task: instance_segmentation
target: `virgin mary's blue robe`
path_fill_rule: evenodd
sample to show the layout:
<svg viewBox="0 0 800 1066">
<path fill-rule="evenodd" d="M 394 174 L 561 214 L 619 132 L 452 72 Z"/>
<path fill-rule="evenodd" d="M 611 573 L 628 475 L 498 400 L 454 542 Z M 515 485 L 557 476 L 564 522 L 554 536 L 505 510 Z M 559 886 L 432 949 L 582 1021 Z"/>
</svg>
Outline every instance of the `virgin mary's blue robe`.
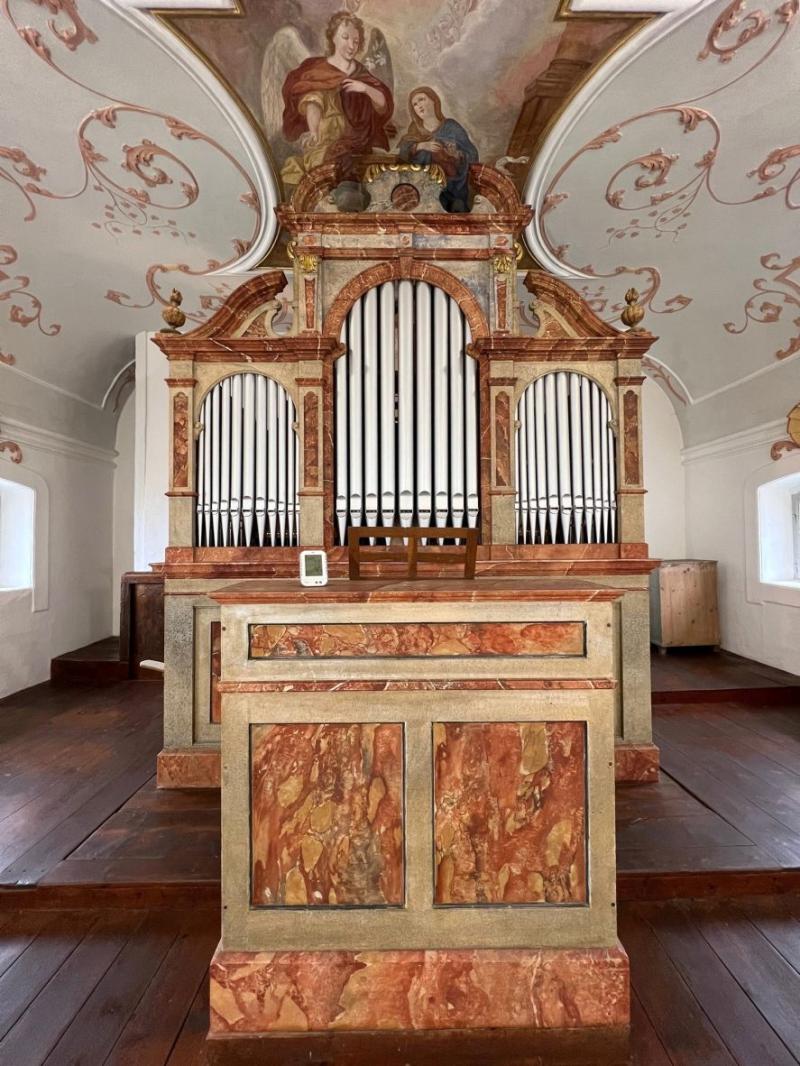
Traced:
<svg viewBox="0 0 800 1066">
<path fill-rule="evenodd" d="M 422 140 L 434 140 L 445 146 L 454 145 L 458 154 L 453 157 L 457 166 L 454 173 L 449 174 L 446 186 L 440 196 L 440 201 L 446 211 L 456 213 L 468 212 L 470 208 L 468 183 L 469 165 L 478 162 L 478 152 L 464 128 L 454 119 L 446 118 L 435 130 L 416 137 L 406 134 L 399 146 L 399 156 L 403 161 L 426 165 L 430 165 L 438 162 L 433 153 L 427 150 L 415 151 L 416 143 Z"/>
</svg>

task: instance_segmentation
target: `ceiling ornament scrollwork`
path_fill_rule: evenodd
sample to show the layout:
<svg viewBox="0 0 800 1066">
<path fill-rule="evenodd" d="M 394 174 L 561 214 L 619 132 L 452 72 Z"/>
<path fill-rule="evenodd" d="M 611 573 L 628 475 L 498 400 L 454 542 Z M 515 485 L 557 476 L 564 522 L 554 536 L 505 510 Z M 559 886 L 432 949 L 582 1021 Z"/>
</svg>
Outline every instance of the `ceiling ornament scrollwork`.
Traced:
<svg viewBox="0 0 800 1066">
<path fill-rule="evenodd" d="M 0 244 L 0 302 L 11 301 L 8 312 L 8 321 L 24 328 L 34 324 L 42 335 L 50 337 L 56 336 L 61 330 L 61 325 L 57 323 L 44 324 L 42 320 L 44 309 L 40 298 L 30 291 L 31 279 L 23 274 L 11 275 L 1 268 L 15 265 L 20 257 L 17 249 L 7 244 Z M 7 365 L 13 365 L 16 357 L 0 354 L 0 359 Z"/>
<path fill-rule="evenodd" d="M 800 207 L 793 195 L 800 175 L 800 144 L 773 148 L 745 174 L 761 187 L 743 198 L 727 198 L 718 189 L 714 177 L 723 139 L 721 124 L 710 109 L 726 91 L 753 73 L 780 47 L 797 18 L 800 0 L 786 0 L 772 11 L 746 11 L 744 0 L 733 0 L 712 24 L 697 58 L 699 62 L 715 56 L 725 65 L 762 38 L 767 47 L 742 70 L 698 96 L 630 115 L 598 133 L 569 155 L 545 187 L 539 203 L 537 237 L 551 255 L 574 274 L 607 279 L 630 274 L 643 281 L 641 301 L 654 314 L 678 313 L 691 305 L 692 296 L 679 292 L 662 297 L 662 275 L 658 265 L 631 265 L 631 259 L 608 270 L 575 261 L 570 245 L 554 236 L 554 223 L 568 204 L 578 168 L 590 166 L 596 171 L 604 156 L 609 158 L 603 196 L 606 205 L 626 219 L 606 228 L 606 244 L 631 243 L 642 235 L 678 241 L 705 196 L 724 207 L 740 207 L 781 196 L 788 211 Z M 646 127 L 652 126 L 655 148 L 625 159 L 623 148 L 630 133 L 640 137 Z M 770 26 L 775 30 L 768 41 L 763 37 Z"/>
<path fill-rule="evenodd" d="M 174 115 L 114 97 L 72 75 L 54 56 L 59 45 L 72 54 L 85 45 L 97 44 L 99 37 L 80 16 L 76 0 L 28 0 L 27 17 L 31 5 L 50 13 L 43 26 L 24 25 L 15 15 L 21 5 L 13 0 L 1 0 L 0 10 L 29 48 L 59 76 L 109 103 L 88 113 L 75 129 L 75 139 L 84 172 L 78 187 L 64 192 L 42 182 L 48 171 L 19 146 L 0 146 L 0 178 L 14 184 L 26 203 L 25 222 L 34 222 L 37 217 L 36 197 L 59 201 L 74 200 L 87 194 L 99 194 L 103 198 L 92 226 L 114 237 L 170 236 L 190 248 L 177 260 L 152 263 L 145 269 L 144 284 L 148 296 L 141 301 L 122 291 L 109 289 L 105 298 L 118 305 L 136 309 L 168 303 L 172 283 L 166 276 L 175 272 L 197 277 L 231 266 L 247 252 L 262 228 L 262 209 L 258 191 L 246 169 L 232 153 L 211 136 Z M 231 255 L 192 263 L 185 261 L 198 234 L 194 229 L 181 226 L 175 216 L 196 204 L 201 196 L 201 185 L 194 168 L 179 154 L 180 145 L 204 146 L 225 160 L 230 170 L 231 195 L 251 213 L 250 232 L 230 239 Z M 205 318 L 208 307 L 204 307 L 188 316 L 199 322 Z M 128 182 L 113 176 L 120 170 L 129 177 Z"/>
<path fill-rule="evenodd" d="M 797 313 L 792 322 L 797 331 L 791 338 L 785 348 L 778 348 L 774 354 L 776 359 L 784 359 L 800 351 L 800 283 L 791 276 L 796 272 L 800 276 L 800 255 L 783 264 L 777 252 L 761 255 L 760 264 L 772 274 L 772 278 L 755 278 L 752 283 L 755 291 L 744 304 L 744 323 L 739 327 L 733 322 L 724 322 L 724 329 L 731 334 L 743 334 L 751 324 L 769 324 L 780 321 L 785 310 L 790 314 Z"/>
</svg>

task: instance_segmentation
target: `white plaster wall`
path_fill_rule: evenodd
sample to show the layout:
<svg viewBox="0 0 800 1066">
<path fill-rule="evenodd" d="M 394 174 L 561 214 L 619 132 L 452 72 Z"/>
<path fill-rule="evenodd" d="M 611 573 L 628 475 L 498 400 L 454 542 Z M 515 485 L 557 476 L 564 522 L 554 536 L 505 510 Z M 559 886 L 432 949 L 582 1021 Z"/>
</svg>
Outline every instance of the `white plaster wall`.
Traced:
<svg viewBox="0 0 800 1066">
<path fill-rule="evenodd" d="M 135 512 L 133 569 L 148 572 L 151 563 L 162 562 L 169 535 L 168 501 L 165 495 L 168 488 L 169 422 L 168 402 L 169 396 L 165 380 L 169 375 L 169 364 L 164 354 L 152 341 L 153 333 L 141 333 L 136 336 L 136 369 L 134 505 Z"/>
<path fill-rule="evenodd" d="M 685 474 L 682 457 L 683 441 L 680 424 L 671 400 L 654 380 L 646 379 L 642 387 L 642 411 L 644 484 L 647 491 L 644 502 L 645 534 L 651 556 L 663 559 L 678 559 L 686 557 L 686 497 Z"/>
<path fill-rule="evenodd" d="M 39 525 L 39 536 L 47 538 L 46 553 L 38 543 L 39 579 L 45 566 L 48 580 L 37 591 L 36 611 L 31 590 L 17 590 L 0 593 L 0 697 L 48 679 L 52 657 L 108 636 L 112 575 L 112 521 L 114 452 L 83 444 L 70 438 L 4 419 L 4 434 L 20 444 L 24 456 L 20 466 L 0 458 L 1 477 L 20 480 L 38 489 L 37 508 L 49 518 Z"/>
<path fill-rule="evenodd" d="M 118 636 L 120 612 L 120 581 L 122 574 L 133 569 L 134 563 L 134 502 L 135 390 L 127 398 L 118 419 L 116 439 L 117 456 L 113 490 L 113 567 L 112 610 L 110 624 L 110 632 Z"/>
<path fill-rule="evenodd" d="M 769 456 L 770 443 L 785 435 L 785 422 L 772 423 L 687 450 L 684 454 L 686 476 L 687 546 L 690 557 L 718 560 L 721 638 L 722 648 L 790 672 L 800 673 L 800 593 L 760 583 L 758 569 L 757 492 L 759 484 L 800 470 L 800 453 L 790 453 L 776 463 Z"/>
</svg>

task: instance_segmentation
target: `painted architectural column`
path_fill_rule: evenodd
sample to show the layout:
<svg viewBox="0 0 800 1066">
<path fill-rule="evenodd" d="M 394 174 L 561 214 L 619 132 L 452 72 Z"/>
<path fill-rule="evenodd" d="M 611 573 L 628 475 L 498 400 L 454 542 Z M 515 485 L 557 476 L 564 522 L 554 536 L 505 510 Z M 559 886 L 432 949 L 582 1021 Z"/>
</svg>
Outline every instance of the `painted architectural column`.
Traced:
<svg viewBox="0 0 800 1066">
<path fill-rule="evenodd" d="M 618 361 L 617 373 L 614 382 L 617 392 L 617 458 L 619 543 L 643 543 L 645 538 L 644 525 L 644 496 L 642 450 L 641 401 L 641 387 L 645 379 L 641 374 L 641 361 L 637 358 L 623 358 Z"/>
<path fill-rule="evenodd" d="M 300 363 L 295 381 L 298 392 L 297 416 L 300 447 L 300 484 L 298 493 L 300 502 L 300 522 L 299 533 L 301 546 L 322 546 L 324 539 L 323 435 L 323 364 L 321 360 L 308 360 Z"/>
<path fill-rule="evenodd" d="M 192 547 L 194 539 L 194 522 L 196 493 L 195 476 L 195 388 L 197 381 L 194 375 L 194 364 L 189 361 L 177 361 L 170 364 L 170 377 L 165 379 L 169 390 L 170 431 L 168 480 L 169 516 L 169 542 L 171 546 Z"/>
</svg>

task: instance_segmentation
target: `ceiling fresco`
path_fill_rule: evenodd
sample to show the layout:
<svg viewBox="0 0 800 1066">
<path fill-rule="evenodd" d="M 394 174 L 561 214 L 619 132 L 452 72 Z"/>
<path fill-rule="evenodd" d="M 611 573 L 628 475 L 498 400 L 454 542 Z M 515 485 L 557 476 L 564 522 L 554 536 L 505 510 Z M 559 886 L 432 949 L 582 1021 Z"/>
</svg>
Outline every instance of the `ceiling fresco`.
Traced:
<svg viewBox="0 0 800 1066">
<path fill-rule="evenodd" d="M 173 286 L 181 289 L 190 324 L 204 320 L 259 265 L 285 262 L 285 249 L 277 242 L 276 205 L 315 157 L 343 150 L 342 116 L 323 111 L 327 92 L 345 97 L 362 139 L 347 151 L 400 153 L 439 123 L 466 156 L 498 166 L 510 174 L 536 213 L 526 239 L 534 259 L 573 284 L 602 316 L 614 321 L 631 283 L 644 293 L 647 326 L 660 337 L 647 367 L 697 438 L 738 417 L 741 428 L 783 416 L 796 397 L 800 346 L 800 139 L 796 119 L 800 77 L 799 0 L 662 0 L 673 12 L 647 19 L 624 17 L 634 0 L 571 0 L 591 17 L 567 17 L 567 4 L 548 0 L 244 0 L 203 0 L 217 11 L 191 12 L 191 0 L 152 0 L 173 12 L 150 10 L 146 0 L 4 0 L 0 5 L 0 58 L 4 72 L 0 136 L 0 394 L 5 410 L 35 410 L 33 385 L 89 409 L 119 410 L 136 332 L 156 328 Z M 341 32 L 331 48 L 326 31 L 339 9 L 361 21 L 349 58 Z M 522 329 L 535 329 L 527 292 L 519 292 Z M 319 116 L 301 102 L 319 89 Z M 290 286 L 279 314 L 288 322 Z M 417 111 L 408 98 L 425 86 Z"/>
<path fill-rule="evenodd" d="M 633 28 L 630 18 L 559 18 L 560 0 L 392 0 L 241 0 L 239 16 L 171 18 L 170 22 L 238 94 L 264 135 L 285 188 L 289 191 L 309 165 L 328 161 L 337 147 L 321 135 L 311 145 L 307 114 L 299 114 L 296 103 L 304 92 L 334 84 L 345 98 L 359 96 L 369 112 L 379 111 L 358 147 L 363 151 L 395 153 L 418 123 L 409 98 L 418 87 L 430 88 L 439 97 L 442 115 L 458 125 L 483 162 L 498 165 L 522 182 L 536 144 L 552 117 L 580 80 Z M 340 56 L 355 61 L 351 78 L 335 69 L 337 13 L 345 11 L 356 20 L 358 38 L 353 56 L 340 48 Z"/>
</svg>

